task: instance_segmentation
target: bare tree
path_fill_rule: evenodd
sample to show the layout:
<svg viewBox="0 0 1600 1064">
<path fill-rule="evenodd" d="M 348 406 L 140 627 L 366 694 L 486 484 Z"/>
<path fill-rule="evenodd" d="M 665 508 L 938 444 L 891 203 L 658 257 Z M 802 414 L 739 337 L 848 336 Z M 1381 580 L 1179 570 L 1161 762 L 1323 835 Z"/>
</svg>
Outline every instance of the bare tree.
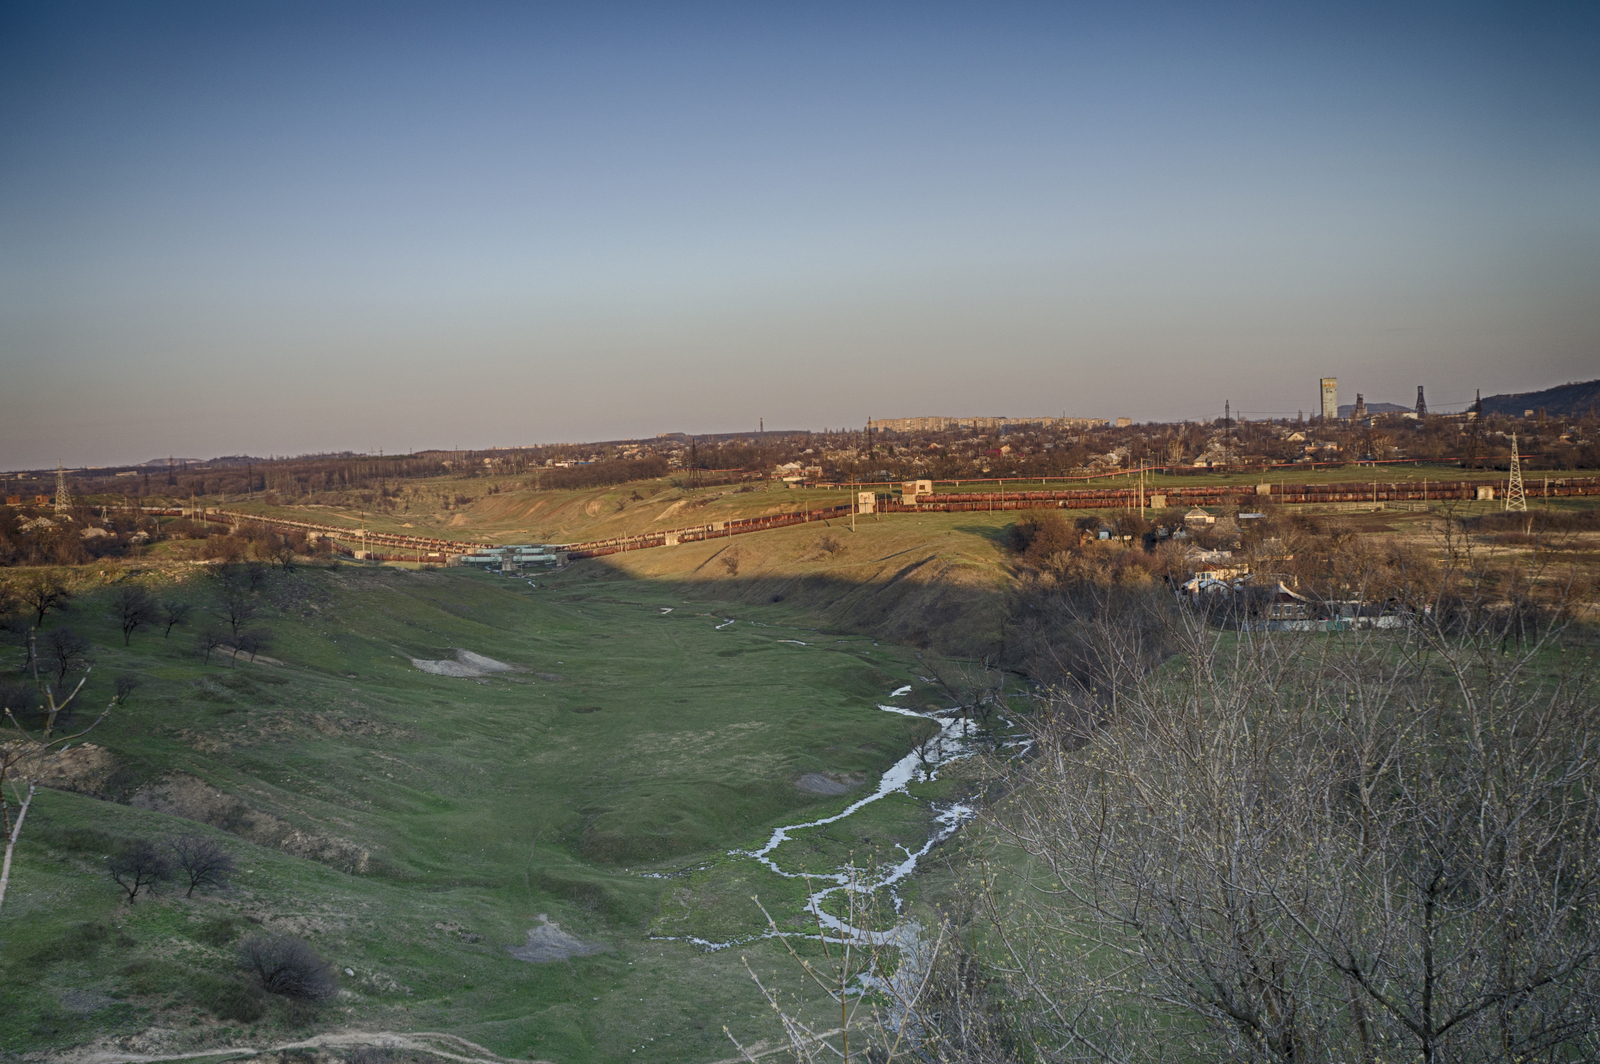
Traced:
<svg viewBox="0 0 1600 1064">
<path fill-rule="evenodd" d="M 235 663 L 239 653 L 247 653 L 253 663 L 257 654 L 271 648 L 271 633 L 257 630 L 243 633 L 235 642 L 233 656 Z"/>
<path fill-rule="evenodd" d="M 91 643 L 71 627 L 62 627 L 51 630 L 37 639 L 35 657 L 38 667 L 54 680 L 56 686 L 62 686 L 71 673 L 88 665 L 88 653 L 91 648 Z"/>
<path fill-rule="evenodd" d="M 173 839 L 170 845 L 175 865 L 189 884 L 185 897 L 192 897 L 195 889 L 205 887 L 225 887 L 234 871 L 233 857 L 216 841 L 206 836 L 190 834 Z"/>
<path fill-rule="evenodd" d="M 1114 708 L 1082 687 L 1061 690 L 1012 799 L 990 815 L 994 851 L 976 892 L 994 950 L 988 957 L 1037 1060 L 1156 1060 L 1180 1044 L 1195 1058 L 1275 1061 L 1523 1059 L 1593 1054 L 1600 1023 L 1600 929 L 1591 918 L 1600 897 L 1600 713 L 1591 679 L 1570 656 L 1553 656 L 1550 629 L 1510 655 L 1491 622 L 1449 632 L 1429 620 L 1406 632 L 1339 636 L 1209 630 L 1197 614 L 1174 613 L 1179 666 L 1152 671 L 1125 670 Z"/>
<path fill-rule="evenodd" d="M 35 658 L 35 682 L 45 699 L 40 730 L 34 733 L 26 729 L 10 706 L 3 707 L 4 715 L 15 731 L 17 739 L 0 745 L 0 818 L 4 821 L 5 847 L 3 862 L 0 866 L 0 907 L 3 903 L 10 878 L 13 854 L 40 779 L 45 775 L 54 756 L 97 726 L 117 704 L 115 697 L 89 726 L 71 734 L 57 735 L 56 728 L 59 718 L 80 695 L 87 676 L 83 677 L 65 698 L 58 697 L 53 687 L 43 682 L 39 676 Z M 13 788 L 8 796 L 6 783 Z"/>
<path fill-rule="evenodd" d="M 260 561 L 250 561 L 226 574 L 226 578 L 235 582 L 245 589 L 252 593 L 261 591 L 267 584 L 269 577 L 269 567 Z"/>
<path fill-rule="evenodd" d="M 121 672 L 114 679 L 114 693 L 117 701 L 121 704 L 126 705 L 136 690 L 143 686 L 143 680 L 139 675 L 129 672 Z"/>
<path fill-rule="evenodd" d="M 291 571 L 297 553 L 295 544 L 289 537 L 278 537 L 269 550 L 269 557 L 276 562 L 281 570 L 286 574 Z"/>
<path fill-rule="evenodd" d="M 134 585 L 120 588 L 113 594 L 111 601 L 112 610 L 124 635 L 126 647 L 131 643 L 131 636 L 140 628 L 155 622 L 158 616 L 157 607 L 144 588 Z"/>
<path fill-rule="evenodd" d="M 870 1025 L 863 1023 L 874 1009 L 859 989 L 862 976 L 871 976 L 886 952 L 872 937 L 855 934 L 855 928 L 868 925 L 876 915 L 871 894 L 862 889 L 863 878 L 854 867 L 849 868 L 844 886 L 845 912 L 843 920 L 825 918 L 815 903 L 816 893 L 810 892 L 815 933 L 810 935 L 785 933 L 758 898 L 753 899 L 768 924 L 770 934 L 781 941 L 795 966 L 822 995 L 824 1014 L 814 1020 L 802 1009 L 784 1004 L 774 989 L 766 985 L 744 959 L 748 975 L 781 1021 L 787 1049 L 794 1060 L 808 1064 L 824 1061 L 852 1059 L 852 1035 L 856 1036 L 856 1059 L 861 1059 L 861 1042 Z M 744 1046 L 725 1025 L 723 1031 L 745 1061 L 759 1062 L 764 1046 Z M 789 941 L 791 937 L 814 940 L 820 947 L 822 957 L 816 960 L 800 955 Z"/>
<path fill-rule="evenodd" d="M 977 662 L 968 664 L 949 662 L 941 665 L 931 662 L 927 663 L 941 687 L 961 711 L 964 735 L 971 721 L 976 719 L 980 728 L 987 731 L 995 713 L 1005 706 L 1005 674 L 996 658 L 985 657 Z"/>
<path fill-rule="evenodd" d="M 254 592 L 243 579 L 225 579 L 222 584 L 221 599 L 221 610 L 229 626 L 231 633 L 236 640 L 243 629 L 259 612 L 259 603 Z"/>
<path fill-rule="evenodd" d="M 23 582 L 19 596 L 25 607 L 35 615 L 35 627 L 42 626 L 46 615 L 53 611 L 59 612 L 68 608 L 73 596 L 63 581 L 58 577 L 46 574 L 39 574 Z"/>
<path fill-rule="evenodd" d="M 223 633 L 211 627 L 207 627 L 197 634 L 195 642 L 196 652 L 201 653 L 203 658 L 203 663 L 208 664 L 211 653 L 218 648 L 227 645 L 228 637 Z"/>
<path fill-rule="evenodd" d="M 107 872 L 127 895 L 129 904 L 133 904 L 139 894 L 153 892 L 157 884 L 171 877 L 171 864 L 166 854 L 151 841 L 144 839 L 134 839 L 127 842 L 108 858 Z"/>
<path fill-rule="evenodd" d="M 158 613 L 158 620 L 164 627 L 164 638 L 169 638 L 173 627 L 185 624 L 194 607 L 192 603 L 176 600 L 164 600 L 159 604 Z"/>
</svg>

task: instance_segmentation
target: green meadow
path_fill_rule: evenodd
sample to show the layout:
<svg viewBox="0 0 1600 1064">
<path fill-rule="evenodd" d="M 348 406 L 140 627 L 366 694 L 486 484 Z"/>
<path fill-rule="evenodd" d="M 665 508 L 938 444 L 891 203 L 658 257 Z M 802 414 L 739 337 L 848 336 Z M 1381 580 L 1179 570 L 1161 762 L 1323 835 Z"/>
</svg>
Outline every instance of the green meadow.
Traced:
<svg viewBox="0 0 1600 1064">
<path fill-rule="evenodd" d="M 946 703 L 918 649 L 814 629 L 793 602 L 719 606 L 701 590 L 591 564 L 515 579 L 468 569 L 415 571 L 344 566 L 273 573 L 257 594 L 270 646 L 253 661 L 218 650 L 206 665 L 193 649 L 195 632 L 219 624 L 214 578 L 198 567 L 178 576 L 147 574 L 157 595 L 190 599 L 203 609 L 170 636 L 142 629 L 125 648 L 102 588 L 47 619 L 45 631 L 68 624 L 92 640 L 95 666 L 76 717 L 81 724 L 109 700 L 113 675 L 132 671 L 144 682 L 79 749 L 62 756 L 63 775 L 34 802 L 0 920 L 0 1042 L 11 1055 L 113 1039 L 126 1051 L 169 1056 L 224 1045 L 264 1046 L 326 1030 L 452 1032 L 508 1057 L 574 1062 L 628 1059 L 707 1061 L 733 1056 L 724 1023 L 746 1042 L 777 1033 L 740 957 L 791 993 L 805 993 L 750 898 L 757 893 L 785 927 L 803 927 L 804 880 L 778 877 L 738 851 L 758 848 L 778 825 L 832 815 L 860 796 L 933 725 L 875 708 L 908 685 L 894 705 L 928 708 Z M 849 860 L 866 866 L 927 839 L 933 801 L 956 796 L 977 766 L 954 764 L 945 775 L 786 845 L 777 856 L 788 871 L 833 872 Z M 130 905 L 105 872 L 107 856 L 126 838 L 162 839 L 189 831 L 220 838 L 239 864 L 231 887 L 186 898 L 172 884 Z M 248 995 L 232 977 L 238 940 L 263 929 L 302 936 L 340 971 L 340 995 L 319 1009 Z M 544 917 L 598 951 L 543 964 L 511 956 Z M 516 667 L 480 677 L 434 676 L 412 662 L 450 660 L 458 648 Z M 817 795 L 795 785 L 807 774 L 843 783 L 845 795 Z M 689 937 L 739 946 L 708 952 Z"/>
</svg>

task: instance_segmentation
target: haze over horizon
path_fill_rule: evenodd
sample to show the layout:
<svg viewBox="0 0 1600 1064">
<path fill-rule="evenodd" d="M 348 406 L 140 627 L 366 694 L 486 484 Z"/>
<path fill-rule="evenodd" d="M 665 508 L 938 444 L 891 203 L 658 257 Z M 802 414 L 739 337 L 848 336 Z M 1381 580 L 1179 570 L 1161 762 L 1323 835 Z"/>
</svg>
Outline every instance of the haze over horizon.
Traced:
<svg viewBox="0 0 1600 1064">
<path fill-rule="evenodd" d="M 0 469 L 116 464 L 158 457 L 461 448 L 698 432 L 837 426 L 921 414 L 1067 415 L 1175 419 L 1311 412 L 1320 375 L 1340 378 L 1340 401 L 1410 403 L 1420 382 L 1433 410 L 1597 376 L 1600 356 L 1600 10 L 1591 5 L 1050 5 L 962 6 L 528 5 L 11 4 L 0 23 Z"/>
</svg>

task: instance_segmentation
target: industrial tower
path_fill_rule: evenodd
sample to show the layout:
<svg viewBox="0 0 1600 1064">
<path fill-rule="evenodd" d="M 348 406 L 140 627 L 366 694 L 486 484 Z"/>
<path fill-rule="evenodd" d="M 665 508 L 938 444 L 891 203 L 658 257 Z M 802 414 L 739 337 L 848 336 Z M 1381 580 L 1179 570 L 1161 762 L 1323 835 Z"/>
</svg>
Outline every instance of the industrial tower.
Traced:
<svg viewBox="0 0 1600 1064">
<path fill-rule="evenodd" d="M 1338 420 L 1337 378 L 1320 378 L 1321 417 L 1326 423 Z"/>
<path fill-rule="evenodd" d="M 1424 389 L 1422 385 L 1418 385 L 1417 390 L 1417 396 L 1415 413 L 1418 419 L 1422 419 L 1427 417 L 1427 408 L 1424 396 Z"/>
<path fill-rule="evenodd" d="M 1511 437 L 1512 448 L 1510 466 L 1510 477 L 1504 507 L 1506 511 L 1528 512 L 1520 466 L 1516 437 L 1514 432 Z"/>
<path fill-rule="evenodd" d="M 59 514 L 65 514 L 70 512 L 72 505 L 72 499 L 68 488 L 66 474 L 63 467 L 58 463 L 58 469 L 55 499 L 55 512 Z"/>
</svg>

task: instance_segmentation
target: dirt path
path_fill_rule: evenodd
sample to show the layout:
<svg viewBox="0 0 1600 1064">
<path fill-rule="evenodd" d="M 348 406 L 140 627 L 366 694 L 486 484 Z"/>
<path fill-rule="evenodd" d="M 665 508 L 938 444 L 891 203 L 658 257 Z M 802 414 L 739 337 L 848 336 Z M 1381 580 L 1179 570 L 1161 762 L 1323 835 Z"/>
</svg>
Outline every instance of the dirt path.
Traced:
<svg viewBox="0 0 1600 1064">
<path fill-rule="evenodd" d="M 303 1049 L 373 1047 L 414 1051 L 465 1064 L 551 1064 L 547 1062 L 502 1057 L 482 1046 L 451 1034 L 436 1032 L 346 1031 L 321 1034 L 299 1041 L 257 1046 L 235 1046 L 172 1054 L 130 1052 L 104 1045 L 85 1047 L 42 1058 L 53 1064 L 154 1064 L 158 1062 L 243 1059 L 265 1054 Z"/>
</svg>

